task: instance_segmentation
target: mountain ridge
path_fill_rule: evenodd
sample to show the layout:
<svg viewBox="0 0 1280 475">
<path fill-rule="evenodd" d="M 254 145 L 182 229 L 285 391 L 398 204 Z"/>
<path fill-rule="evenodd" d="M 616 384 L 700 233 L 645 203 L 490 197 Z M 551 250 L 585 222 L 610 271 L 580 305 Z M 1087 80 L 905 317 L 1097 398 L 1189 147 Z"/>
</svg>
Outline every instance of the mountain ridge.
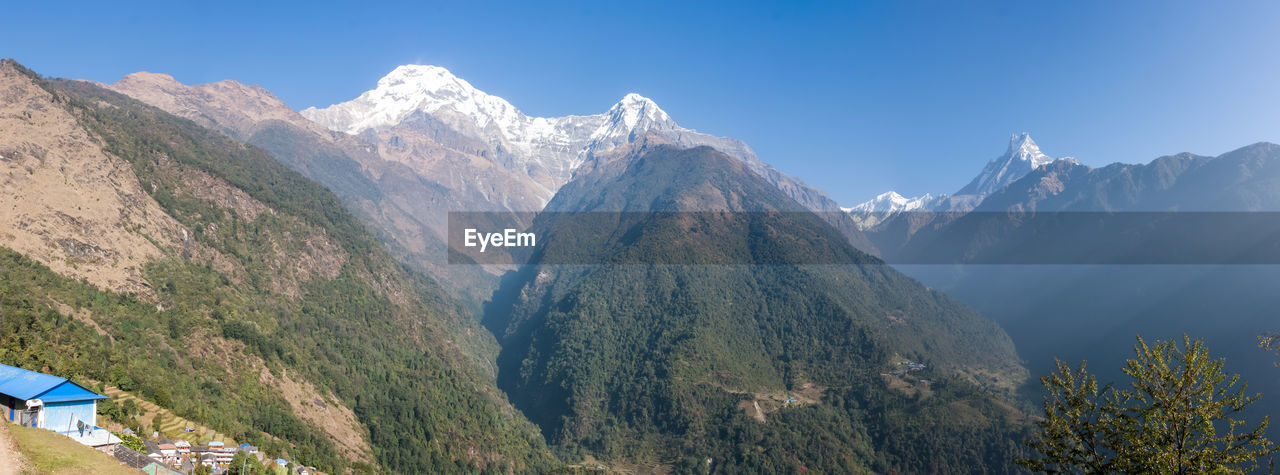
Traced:
<svg viewBox="0 0 1280 475">
<path fill-rule="evenodd" d="M 839 213 L 839 206 L 822 191 L 782 172 L 762 161 L 748 145 L 739 140 L 711 135 L 680 127 L 653 100 L 630 92 L 602 114 L 574 115 L 547 118 L 526 116 L 504 99 L 486 94 L 438 66 L 406 65 L 397 68 L 380 80 L 377 87 L 352 100 L 322 108 L 307 108 L 299 113 L 334 130 L 369 135 L 392 128 L 415 111 L 427 113 L 465 135 L 477 138 L 487 144 L 493 160 L 531 177 L 543 190 L 532 199 L 539 201 L 538 210 L 547 203 L 558 189 L 573 178 L 575 171 L 599 155 L 604 155 L 647 134 L 657 133 L 673 143 L 686 148 L 709 145 L 740 160 L 809 209 L 821 213 Z M 851 225 L 836 223 L 858 246 L 871 246 Z M 378 96 L 394 96 L 393 105 L 381 104 L 395 113 L 379 113 Z M 424 77 L 424 83 L 416 84 L 410 80 Z M 533 211 L 537 209 L 512 209 L 516 211 Z"/>
<path fill-rule="evenodd" d="M 2 248 L 0 361 L 103 382 L 134 391 L 179 415 L 276 454 L 329 471 L 386 469 L 400 471 L 505 469 L 526 471 L 555 465 L 531 426 L 513 411 L 485 373 L 485 333 L 426 277 L 403 270 L 331 192 L 286 167 L 267 152 L 87 81 L 44 79 L 10 60 L 0 62 L 0 94 L 26 111 L 1 117 L 0 144 L 23 145 L 1 148 L 7 187 L 63 173 L 44 193 L 11 195 L 25 222 L 0 235 L 0 247 L 20 247 L 23 254 Z M 137 276 L 136 286 L 112 284 L 107 271 L 126 271 Z M 23 240 L 52 239 L 45 252 L 23 248 Z M 114 232 L 134 236 L 153 247 L 110 239 Z M 59 209 L 59 195 L 79 206 Z M 76 214 L 88 211 L 104 226 Z M 68 156 L 94 164 L 83 169 Z M 411 418 L 421 431 L 402 428 Z M 60 142 L 43 142 L 54 131 Z M 62 227 L 35 226 L 62 222 Z"/>
<path fill-rule="evenodd" d="M 280 101 L 254 98 L 262 89 L 251 86 L 213 88 L 209 85 L 177 87 L 170 81 L 143 81 L 151 76 L 135 76 L 111 85 L 113 89 L 266 148 L 290 166 L 334 189 L 374 227 L 382 231 L 383 240 L 401 257 L 444 278 L 453 292 L 479 304 L 492 281 L 463 269 L 447 266 L 443 245 L 447 211 L 538 211 L 570 177 L 627 154 L 617 152 L 648 136 L 660 135 L 667 141 L 686 148 L 707 144 L 739 159 L 783 191 L 837 226 L 856 247 L 871 250 L 874 246 L 826 194 L 763 163 L 745 143 L 681 128 L 654 103 L 638 95 L 628 95 L 603 114 L 546 119 L 526 117 L 503 99 L 483 93 L 439 67 L 406 67 L 378 82 L 400 94 L 393 113 L 367 115 L 385 119 L 383 124 L 351 135 L 332 121 L 325 127 L 304 117 L 322 113 L 317 108 L 299 113 L 284 109 L 260 115 L 281 120 L 248 121 L 234 113 L 240 104 L 285 106 Z M 470 98 L 518 124 L 541 124 L 543 132 L 555 132 L 552 122 L 562 120 L 578 144 L 567 148 L 566 139 L 533 145 L 556 148 L 548 160 L 573 164 L 546 167 L 529 156 L 522 156 L 490 118 L 459 114 L 449 104 Z M 425 86 L 410 82 L 410 75 L 427 76 Z M 429 98 L 431 114 L 418 106 Z M 367 99 L 376 95 L 376 88 L 361 95 Z M 419 89 L 446 86 L 444 92 Z M 345 104 L 362 105 L 360 97 Z M 461 108 L 478 113 L 481 106 Z M 319 145 L 303 145 L 303 141 L 315 141 Z"/>
<path fill-rule="evenodd" d="M 1053 158 L 1043 153 L 1027 132 L 1011 135 L 1006 151 L 1001 155 L 989 161 L 978 175 L 954 194 L 943 194 L 936 196 L 926 194 L 918 197 L 906 198 L 892 191 L 884 193 L 872 199 L 854 206 L 841 208 L 853 218 L 859 229 L 868 231 L 885 226 L 901 214 L 914 211 L 921 211 L 954 214 L 968 212 L 980 204 L 987 196 L 1000 190 L 1040 167 L 1060 162 L 1079 163 L 1076 159 L 1069 157 Z"/>
</svg>

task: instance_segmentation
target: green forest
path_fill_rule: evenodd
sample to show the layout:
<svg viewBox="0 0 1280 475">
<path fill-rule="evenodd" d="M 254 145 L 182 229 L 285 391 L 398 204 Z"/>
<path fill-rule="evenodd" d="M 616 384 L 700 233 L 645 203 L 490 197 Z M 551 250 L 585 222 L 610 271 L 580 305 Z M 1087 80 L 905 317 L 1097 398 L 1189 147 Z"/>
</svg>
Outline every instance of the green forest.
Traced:
<svg viewBox="0 0 1280 475">
<path fill-rule="evenodd" d="M 543 431 L 561 458 L 673 461 L 678 472 L 793 472 L 804 469 L 835 473 L 938 470 L 934 463 L 1012 470 L 1026 423 L 1011 391 L 1024 374 L 1003 331 L 961 304 L 928 289 L 850 247 L 836 230 L 813 214 L 796 212 L 798 205 L 724 155 L 707 148 L 687 150 L 661 146 L 633 162 L 628 169 L 574 195 L 558 195 L 549 207 L 558 211 L 585 211 L 589 219 L 576 219 L 574 214 L 547 214 L 536 227 L 548 240 L 541 258 L 610 264 L 530 268 L 513 279 L 508 302 L 495 302 L 486 323 L 502 338 L 498 383 Z M 755 420 L 751 404 L 807 391 L 819 393 L 807 401 L 774 409 Z M 686 210 L 689 203 L 735 203 L 737 212 L 607 213 L 631 209 Z M 924 362 L 929 369 L 901 379 L 891 373 L 902 359 Z M 780 265 L 776 262 L 827 262 L 861 262 L 857 265 Z M 638 265 L 637 254 L 653 262 L 709 263 L 689 265 Z M 725 265 L 720 262 L 758 262 L 764 265 Z"/>
</svg>

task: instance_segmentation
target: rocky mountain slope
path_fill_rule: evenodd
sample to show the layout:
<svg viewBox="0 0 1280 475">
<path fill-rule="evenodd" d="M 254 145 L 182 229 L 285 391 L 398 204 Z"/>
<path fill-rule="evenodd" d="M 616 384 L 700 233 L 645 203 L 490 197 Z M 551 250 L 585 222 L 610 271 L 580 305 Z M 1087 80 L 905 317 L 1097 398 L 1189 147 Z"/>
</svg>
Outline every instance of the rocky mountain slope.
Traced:
<svg viewBox="0 0 1280 475">
<path fill-rule="evenodd" d="M 395 145 L 379 145 L 363 138 L 329 130 L 301 116 L 266 90 L 229 80 L 210 84 L 187 86 L 164 74 L 134 73 L 106 87 L 268 151 L 282 163 L 329 188 L 373 231 L 398 260 L 421 272 L 438 277 L 448 290 L 468 302 L 481 302 L 493 288 L 492 278 L 482 268 L 446 266 L 444 243 L 447 211 L 457 209 L 487 210 L 504 209 L 499 205 L 491 205 L 486 201 L 496 190 L 518 182 L 496 167 L 471 167 L 477 157 L 445 147 L 428 138 L 395 141 Z M 470 188 L 473 179 L 497 188 Z M 423 125 L 411 122 L 404 127 Z"/>
<path fill-rule="evenodd" d="M 496 351 L 491 337 L 461 312 L 430 278 L 405 272 L 329 191 L 280 164 L 264 151 L 87 82 L 43 79 L 8 59 L 0 64 L 0 140 L 7 188 L 0 269 L 0 361 L 102 382 L 138 393 L 181 416 L 329 472 L 362 467 L 407 472 L 490 468 L 523 471 L 553 466 L 536 430 L 511 409 L 494 385 L 485 355 Z M 226 111 L 226 119 L 254 116 L 253 107 Z"/>
<path fill-rule="evenodd" d="M 307 108 L 300 114 L 334 130 L 364 136 L 393 146 L 427 137 L 449 148 L 478 155 L 477 166 L 501 168 L 509 172 L 516 182 L 503 182 L 486 197 L 486 202 L 517 211 L 539 211 L 558 189 L 574 177 L 578 170 L 612 151 L 646 135 L 658 135 L 680 147 L 710 146 L 739 160 L 806 208 L 818 212 L 842 229 L 856 246 L 869 246 L 869 242 L 845 219 L 837 204 L 824 193 L 766 164 L 742 141 L 703 134 L 680 126 L 652 100 L 636 94 L 628 94 L 603 114 L 544 118 L 525 115 L 504 99 L 487 94 L 438 66 L 404 65 L 379 80 L 377 87 L 350 101 L 321 108 Z M 475 178 L 472 186 L 488 186 L 483 177 Z M 470 176 L 458 169 L 458 175 Z M 488 210 L 479 208 L 461 211 Z"/>
</svg>

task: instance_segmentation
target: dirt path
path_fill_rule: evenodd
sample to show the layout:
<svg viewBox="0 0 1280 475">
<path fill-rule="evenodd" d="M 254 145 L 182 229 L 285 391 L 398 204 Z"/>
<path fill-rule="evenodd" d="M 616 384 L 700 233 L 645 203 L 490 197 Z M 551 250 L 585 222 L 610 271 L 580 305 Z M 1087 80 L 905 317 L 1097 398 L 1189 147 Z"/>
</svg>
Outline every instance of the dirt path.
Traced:
<svg viewBox="0 0 1280 475">
<path fill-rule="evenodd" d="M 8 428 L 9 422 L 5 421 L 0 421 L 0 475 L 16 475 L 22 472 L 20 455 L 17 450 Z"/>
</svg>

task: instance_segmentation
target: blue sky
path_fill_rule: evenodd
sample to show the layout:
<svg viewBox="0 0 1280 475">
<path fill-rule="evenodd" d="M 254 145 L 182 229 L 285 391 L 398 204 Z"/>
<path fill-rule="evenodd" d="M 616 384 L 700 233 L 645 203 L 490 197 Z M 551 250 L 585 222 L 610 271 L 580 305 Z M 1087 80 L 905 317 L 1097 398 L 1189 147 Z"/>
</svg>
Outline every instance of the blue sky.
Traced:
<svg viewBox="0 0 1280 475">
<path fill-rule="evenodd" d="M 438 64 L 533 115 L 588 114 L 602 112 L 629 91 L 653 98 L 683 126 L 747 141 L 766 162 L 825 190 L 845 206 L 893 188 L 905 194 L 953 192 L 975 176 L 986 161 L 1002 153 L 1009 133 L 1029 131 L 1048 155 L 1073 155 L 1085 163 L 1140 162 L 1180 151 L 1215 155 L 1257 141 L 1280 141 L 1280 2 L 882 2 L 870 3 L 550 2 L 546 4 L 478 2 L 356 4 L 168 1 L 151 3 L 63 2 L 56 11 L 32 1 L 5 6 L 8 20 L 0 31 L 0 56 L 12 57 L 44 75 L 111 82 L 133 71 L 166 72 L 187 84 L 233 79 L 266 87 L 294 107 L 321 106 L 355 97 L 400 63 Z"/>
</svg>

